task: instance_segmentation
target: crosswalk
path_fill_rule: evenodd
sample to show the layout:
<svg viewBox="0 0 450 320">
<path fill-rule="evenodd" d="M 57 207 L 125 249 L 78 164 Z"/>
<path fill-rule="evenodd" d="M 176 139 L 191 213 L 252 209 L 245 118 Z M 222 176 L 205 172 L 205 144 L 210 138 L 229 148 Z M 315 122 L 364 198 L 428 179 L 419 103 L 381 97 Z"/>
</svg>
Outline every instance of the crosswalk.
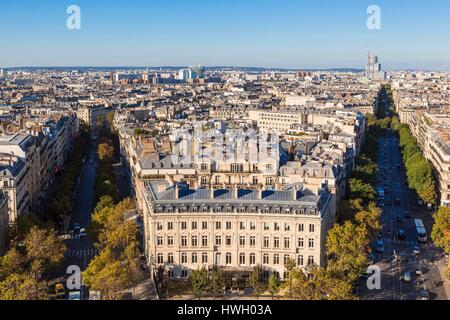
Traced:
<svg viewBox="0 0 450 320">
<path fill-rule="evenodd" d="M 89 257 L 93 257 L 97 255 L 99 253 L 97 249 L 82 249 L 78 250 L 71 250 L 67 251 L 66 256 L 69 257 L 85 257 L 83 256 Z"/>
</svg>

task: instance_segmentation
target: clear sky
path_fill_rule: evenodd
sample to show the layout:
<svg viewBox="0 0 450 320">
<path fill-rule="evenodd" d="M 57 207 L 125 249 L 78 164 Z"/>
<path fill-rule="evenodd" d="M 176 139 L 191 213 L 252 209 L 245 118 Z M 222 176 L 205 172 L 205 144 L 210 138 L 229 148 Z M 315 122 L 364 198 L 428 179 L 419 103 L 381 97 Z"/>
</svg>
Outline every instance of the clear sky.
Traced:
<svg viewBox="0 0 450 320">
<path fill-rule="evenodd" d="M 220 0 L 10 0 L 0 0 L 0 66 L 146 66 L 203 64 L 208 66 L 226 65 L 299 68 L 364 67 L 368 48 L 379 55 L 385 68 L 450 69 L 450 1 L 445 0 Z M 371 3 L 381 7 L 382 30 L 368 30 L 366 26 L 367 8 Z M 81 30 L 70 31 L 66 28 L 67 8 L 71 3 L 81 7 Z"/>
</svg>

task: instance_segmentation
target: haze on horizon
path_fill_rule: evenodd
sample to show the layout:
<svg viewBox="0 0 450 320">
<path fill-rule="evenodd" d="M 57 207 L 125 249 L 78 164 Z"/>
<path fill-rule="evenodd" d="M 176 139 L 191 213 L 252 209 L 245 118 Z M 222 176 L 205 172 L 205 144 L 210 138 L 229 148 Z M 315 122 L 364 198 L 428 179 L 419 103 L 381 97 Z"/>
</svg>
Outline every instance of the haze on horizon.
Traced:
<svg viewBox="0 0 450 320">
<path fill-rule="evenodd" d="M 450 4 L 447 0 L 430 0 L 425 3 L 417 0 L 348 0 L 344 2 L 332 0 L 307 1 L 303 0 L 227 0 L 209 1 L 203 0 L 133 1 L 112 1 L 63 0 L 57 2 L 49 0 L 1 2 L 0 37 L 3 46 L 0 52 L 0 67 L 45 66 L 182 66 L 196 64 L 211 66 L 230 66 L 305 69 L 352 68 L 363 69 L 365 64 L 368 50 L 378 54 L 385 70 L 396 69 L 421 69 L 450 70 L 450 20 L 448 16 Z M 367 6 L 375 4 L 381 8 L 382 30 L 370 30 L 366 28 Z M 67 7 L 74 4 L 81 8 L 81 30 L 70 30 L 66 29 Z"/>
</svg>

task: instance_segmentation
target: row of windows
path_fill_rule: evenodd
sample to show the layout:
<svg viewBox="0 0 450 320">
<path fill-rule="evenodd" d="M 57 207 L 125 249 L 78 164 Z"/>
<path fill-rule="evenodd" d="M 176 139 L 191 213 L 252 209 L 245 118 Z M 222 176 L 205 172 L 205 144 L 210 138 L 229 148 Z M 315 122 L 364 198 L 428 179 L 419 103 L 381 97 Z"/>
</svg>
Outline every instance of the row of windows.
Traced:
<svg viewBox="0 0 450 320">
<path fill-rule="evenodd" d="M 244 247 L 248 244 L 251 248 L 256 246 L 256 236 L 239 236 L 239 246 Z M 191 247 L 198 247 L 199 239 L 201 240 L 201 247 L 208 247 L 208 236 L 203 236 L 199 237 L 194 234 L 191 238 Z M 281 237 L 277 236 L 273 236 L 272 247 L 275 248 L 281 248 Z M 269 236 L 264 236 L 263 241 L 263 248 L 270 248 L 271 241 Z M 283 242 L 284 248 L 289 249 L 291 246 L 291 241 L 290 237 L 284 237 Z M 302 237 L 297 239 L 297 247 L 301 248 L 305 248 L 305 238 Z M 220 234 L 215 237 L 215 246 L 222 246 L 223 238 Z M 188 236 L 182 236 L 180 246 L 183 247 L 188 247 Z M 311 249 L 315 248 L 315 239 L 309 237 L 308 242 L 308 248 Z M 165 245 L 163 236 L 157 236 L 157 246 L 163 246 Z M 175 242 L 173 236 L 167 236 L 167 246 L 173 246 Z M 232 246 L 232 236 L 225 236 L 225 246 Z"/>
<path fill-rule="evenodd" d="M 266 185 L 273 185 L 275 181 L 273 177 L 266 177 L 265 181 Z M 208 185 L 210 181 L 211 180 L 207 177 L 201 177 L 200 182 L 203 185 Z M 217 175 L 214 179 L 214 183 L 217 184 L 222 184 L 221 177 Z M 253 177 L 252 180 L 253 184 L 260 184 L 260 182 L 263 182 L 257 177 Z M 243 176 L 239 178 L 239 184 L 243 184 L 247 181 L 246 177 Z M 266 167 L 266 171 L 269 172 L 273 171 L 273 167 L 271 165 L 270 167 Z M 232 177 L 228 177 L 228 181 L 226 181 L 226 183 L 231 184 L 233 183 Z"/>
<path fill-rule="evenodd" d="M 233 207 L 229 205 L 225 206 L 207 206 L 206 205 L 199 207 L 195 206 L 189 207 L 185 207 L 177 209 L 171 206 L 162 207 L 158 207 L 155 211 L 157 213 L 208 213 L 212 212 L 215 213 L 235 213 L 233 212 L 242 213 L 269 213 L 282 214 L 317 215 L 317 209 L 306 210 L 300 207 L 296 208 L 292 208 L 291 206 L 285 206 L 284 210 L 278 206 L 272 207 L 256 208 L 255 206 L 243 207 L 239 206 Z M 267 184 L 272 185 L 272 182 L 268 182 Z"/>
<path fill-rule="evenodd" d="M 256 222 L 250 222 L 248 223 L 240 221 L 239 224 L 239 230 L 246 230 L 247 228 L 250 230 L 256 230 L 257 226 Z M 192 221 L 190 225 L 190 230 L 199 230 L 199 223 L 196 221 Z M 282 224 L 278 222 L 274 222 L 272 230 L 277 231 L 281 231 Z M 271 223 L 267 222 L 263 222 L 263 231 L 271 231 Z M 201 230 L 208 230 L 209 226 L 208 221 L 204 221 L 200 223 Z M 222 230 L 223 225 L 221 221 L 218 221 L 214 223 L 215 230 Z M 231 221 L 227 221 L 224 226 L 226 230 L 232 230 L 233 223 Z M 188 224 L 185 220 L 180 223 L 181 230 L 188 230 Z M 285 222 L 283 226 L 284 231 L 291 231 L 291 224 Z M 174 222 L 167 222 L 167 230 L 174 230 Z M 298 232 L 305 232 L 305 224 L 298 224 Z M 309 224 L 309 232 L 314 234 L 315 230 L 315 224 Z M 163 223 L 157 223 L 157 230 L 161 232 L 164 228 Z"/>
<path fill-rule="evenodd" d="M 256 253 L 251 253 L 247 255 L 244 252 L 239 255 L 239 262 L 238 260 L 240 266 L 253 265 L 257 265 L 256 257 Z M 273 254 L 272 256 L 265 252 L 262 257 L 262 265 L 281 265 L 281 259 L 280 254 Z M 208 253 L 202 253 L 201 255 L 193 252 L 190 256 L 190 263 L 195 264 L 200 263 L 205 264 L 209 264 L 209 257 Z M 305 266 L 305 259 L 303 255 L 298 255 L 296 262 L 298 266 Z M 182 253 L 181 258 L 181 264 L 189 264 L 189 255 L 186 253 Z M 222 254 L 218 252 L 215 256 L 215 261 L 213 262 L 217 265 L 222 265 Z M 225 256 L 225 265 L 232 265 L 232 254 L 228 252 Z M 174 253 L 168 253 L 166 263 L 169 264 L 174 264 Z M 161 252 L 157 256 L 157 264 L 165 264 L 164 256 Z M 315 263 L 314 256 L 308 256 L 307 265 L 314 265 Z M 285 266 L 292 257 L 289 255 L 283 255 L 283 263 Z"/>
</svg>

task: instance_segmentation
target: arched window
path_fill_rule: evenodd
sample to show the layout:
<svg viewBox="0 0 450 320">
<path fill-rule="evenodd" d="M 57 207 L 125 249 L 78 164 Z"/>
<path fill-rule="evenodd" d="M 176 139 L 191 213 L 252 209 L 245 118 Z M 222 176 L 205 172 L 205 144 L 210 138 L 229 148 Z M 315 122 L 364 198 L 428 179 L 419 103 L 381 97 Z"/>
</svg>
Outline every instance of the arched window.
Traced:
<svg viewBox="0 0 450 320">
<path fill-rule="evenodd" d="M 163 264 L 164 262 L 164 258 L 162 253 L 159 253 L 157 257 L 157 260 L 158 264 Z"/>
<path fill-rule="evenodd" d="M 284 265 L 287 265 L 290 259 L 290 256 L 289 255 L 285 255 L 284 258 Z"/>
<path fill-rule="evenodd" d="M 274 254 L 273 259 L 274 260 L 273 263 L 275 265 L 279 265 L 280 263 L 280 261 L 279 254 Z"/>
<path fill-rule="evenodd" d="M 269 258 L 269 253 L 268 255 L 267 253 L 263 255 L 263 264 L 268 265 L 270 263 Z"/>
<path fill-rule="evenodd" d="M 173 264 L 174 262 L 174 258 L 173 253 L 169 253 L 168 256 L 168 262 L 169 264 Z"/>
<path fill-rule="evenodd" d="M 231 253 L 227 253 L 226 256 L 226 263 L 227 265 L 231 265 L 232 263 L 232 255 Z"/>
<path fill-rule="evenodd" d="M 256 266 L 256 255 L 253 253 L 251 253 L 250 256 L 250 265 L 254 266 L 255 264 Z"/>
<path fill-rule="evenodd" d="M 192 253 L 191 259 L 192 257 L 192 263 L 195 264 L 196 264 L 198 260 L 197 259 L 197 253 Z"/>
<path fill-rule="evenodd" d="M 181 263 L 186 264 L 188 263 L 188 260 L 187 253 L 182 253 L 181 261 L 182 259 Z"/>
<path fill-rule="evenodd" d="M 216 253 L 215 264 L 217 266 L 221 266 L 222 264 L 222 257 L 221 253 Z"/>
<path fill-rule="evenodd" d="M 299 255 L 298 257 L 298 261 L 297 262 L 298 266 L 304 266 L 304 259 L 303 255 Z"/>
<path fill-rule="evenodd" d="M 245 265 L 246 263 L 246 259 L 244 258 L 246 258 L 244 253 L 241 253 L 239 257 L 239 264 L 241 265 Z"/>
<path fill-rule="evenodd" d="M 308 266 L 314 265 L 315 261 L 314 262 L 314 257 L 313 256 L 309 256 L 308 259 Z"/>
</svg>

